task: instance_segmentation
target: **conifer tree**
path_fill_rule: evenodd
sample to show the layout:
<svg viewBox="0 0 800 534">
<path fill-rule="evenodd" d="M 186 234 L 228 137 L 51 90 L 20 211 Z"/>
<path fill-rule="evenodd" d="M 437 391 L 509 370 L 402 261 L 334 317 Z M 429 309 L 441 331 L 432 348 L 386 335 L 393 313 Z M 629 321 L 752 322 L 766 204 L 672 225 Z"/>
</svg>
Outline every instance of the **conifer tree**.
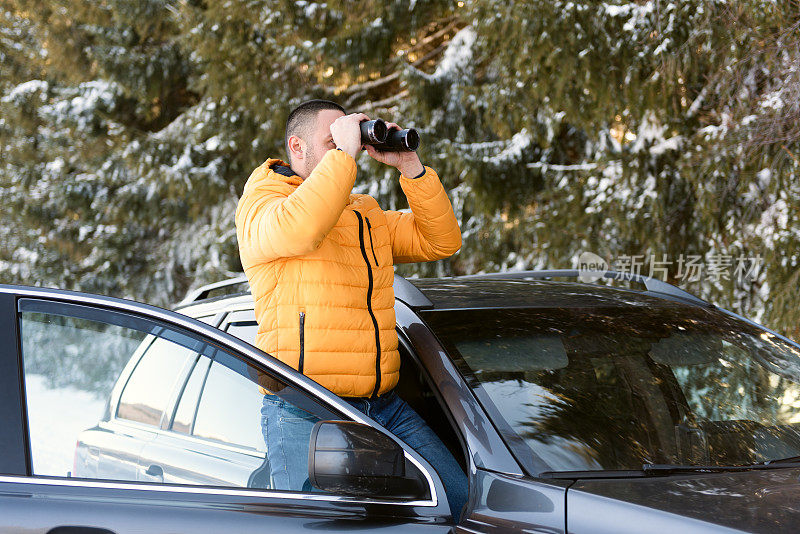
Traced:
<svg viewBox="0 0 800 534">
<path fill-rule="evenodd" d="M 437 276 L 509 269 L 572 267 L 581 251 L 592 251 L 612 262 L 639 255 L 649 275 L 650 259 L 668 259 L 667 280 L 796 337 L 800 316 L 796 302 L 800 237 L 793 221 L 800 210 L 800 31 L 800 9 L 796 1 L 745 0 L 734 5 L 705 0 L 573 2 L 559 0 L 511 2 L 497 0 L 356 2 L 148 0 L 142 2 L 70 0 L 1 0 L 0 5 L 0 199 L 4 206 L 0 237 L 0 277 L 5 281 L 82 289 L 166 305 L 180 299 L 187 289 L 241 272 L 232 213 L 249 173 L 268 157 L 283 157 L 284 120 L 290 109 L 308 98 L 329 98 L 357 111 L 417 128 L 422 133 L 421 160 L 438 172 L 453 201 L 465 241 L 461 251 L 450 259 L 396 267 L 404 275 Z M 370 193 L 387 209 L 407 208 L 395 171 L 362 156 L 355 192 Z M 693 282 L 681 276 L 677 259 L 696 255 L 706 268 L 725 258 L 762 258 L 754 279 L 703 276 Z"/>
</svg>

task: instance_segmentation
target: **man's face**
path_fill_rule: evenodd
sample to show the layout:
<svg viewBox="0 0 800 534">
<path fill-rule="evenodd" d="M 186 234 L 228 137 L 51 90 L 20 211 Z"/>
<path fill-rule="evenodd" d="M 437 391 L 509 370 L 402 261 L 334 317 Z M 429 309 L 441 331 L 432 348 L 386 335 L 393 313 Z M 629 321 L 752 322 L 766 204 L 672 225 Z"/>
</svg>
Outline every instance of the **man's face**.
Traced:
<svg viewBox="0 0 800 534">
<path fill-rule="evenodd" d="M 304 179 L 308 177 L 313 170 L 328 150 L 337 148 L 331 137 L 330 126 L 335 120 L 345 115 L 344 113 L 338 110 L 322 110 L 317 113 L 314 127 L 306 143 L 306 149 L 303 164 Z"/>
</svg>

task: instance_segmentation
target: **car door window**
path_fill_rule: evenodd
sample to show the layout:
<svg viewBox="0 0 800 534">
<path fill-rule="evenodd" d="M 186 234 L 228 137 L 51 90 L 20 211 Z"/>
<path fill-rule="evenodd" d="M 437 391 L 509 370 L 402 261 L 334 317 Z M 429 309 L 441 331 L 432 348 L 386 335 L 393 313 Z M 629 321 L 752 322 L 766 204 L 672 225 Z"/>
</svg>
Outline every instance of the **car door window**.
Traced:
<svg viewBox="0 0 800 534">
<path fill-rule="evenodd" d="M 259 451 L 266 451 L 262 430 L 260 424 L 263 395 L 254 384 L 253 377 L 249 376 L 247 366 L 240 362 L 227 358 L 218 357 L 211 365 L 203 390 L 197 411 L 193 434 L 198 437 L 210 439 Z"/>
<path fill-rule="evenodd" d="M 308 470 L 308 446 L 315 423 L 322 420 L 353 420 L 252 359 L 245 344 L 238 350 L 226 346 L 210 327 L 207 335 L 196 333 L 177 313 L 171 322 L 136 306 L 115 308 L 112 302 L 103 307 L 24 296 L 18 302 L 31 475 L 64 478 L 64 485 L 81 485 L 96 480 L 136 483 L 138 488 L 204 486 L 203 492 L 219 491 L 222 487 L 261 490 L 283 493 L 315 494 L 314 499 L 347 496 L 334 488 L 328 492 L 312 487 Z M 404 467 L 417 482 L 424 477 L 410 458 Z M 293 462 L 292 470 L 275 468 L 277 455 Z M 276 439 L 283 447 L 273 447 Z"/>
<path fill-rule="evenodd" d="M 227 331 L 233 335 L 251 344 L 254 344 L 257 332 L 258 326 L 255 321 L 238 321 L 229 324 Z"/>
<path fill-rule="evenodd" d="M 143 331 L 75 316 L 41 312 L 35 309 L 21 312 L 21 335 L 29 433 L 33 473 L 42 475 L 65 476 L 72 470 L 76 438 L 81 431 L 96 424 L 103 415 L 106 401 L 116 380 L 129 358 L 138 353 L 137 348 L 150 343 L 153 338 Z"/>
<path fill-rule="evenodd" d="M 140 359 L 122 392 L 116 415 L 119 418 L 159 427 L 161 418 L 183 368 L 195 352 L 172 341 L 158 337 L 152 343 Z"/>
<path fill-rule="evenodd" d="M 36 299 L 19 299 L 20 323 L 33 475 L 158 482 L 181 479 L 190 484 L 259 487 L 253 480 L 267 480 L 261 473 L 267 468 L 261 412 L 265 395 L 311 421 L 346 418 L 272 374 L 246 363 L 241 357 L 222 348 L 219 343 L 178 327 L 131 313 Z M 192 434 L 197 446 L 182 446 L 159 458 L 148 457 L 143 468 L 139 455 L 162 434 L 156 426 L 170 398 L 179 398 L 171 429 Z M 137 438 L 122 417 L 154 425 L 146 437 Z M 114 418 L 113 398 L 119 388 L 119 407 Z M 308 488 L 270 486 L 274 489 L 302 491 Z M 133 477 L 125 470 L 134 465 L 140 470 Z M 307 443 L 311 431 L 298 439 Z"/>
</svg>

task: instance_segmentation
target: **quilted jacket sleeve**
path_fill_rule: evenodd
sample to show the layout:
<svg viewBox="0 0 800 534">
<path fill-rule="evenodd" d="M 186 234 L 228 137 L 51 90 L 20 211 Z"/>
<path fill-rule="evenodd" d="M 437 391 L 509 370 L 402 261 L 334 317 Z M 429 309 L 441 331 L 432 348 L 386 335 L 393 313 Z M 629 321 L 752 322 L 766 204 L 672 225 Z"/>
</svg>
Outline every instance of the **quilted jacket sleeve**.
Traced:
<svg viewBox="0 0 800 534">
<path fill-rule="evenodd" d="M 426 166 L 424 176 L 414 179 L 401 175 L 400 182 L 411 209 L 411 213 L 387 210 L 385 212 L 390 234 L 394 263 L 430 261 L 449 257 L 460 249 L 462 244 L 461 232 L 451 204 L 436 172 Z"/>
<path fill-rule="evenodd" d="M 309 176 L 288 195 L 282 188 L 256 183 L 250 189 L 246 187 L 237 207 L 235 219 L 239 246 L 243 262 L 253 263 L 271 261 L 278 258 L 306 254 L 316 249 L 337 222 L 348 202 L 357 172 L 356 161 L 348 154 L 339 150 L 329 150 Z"/>
</svg>

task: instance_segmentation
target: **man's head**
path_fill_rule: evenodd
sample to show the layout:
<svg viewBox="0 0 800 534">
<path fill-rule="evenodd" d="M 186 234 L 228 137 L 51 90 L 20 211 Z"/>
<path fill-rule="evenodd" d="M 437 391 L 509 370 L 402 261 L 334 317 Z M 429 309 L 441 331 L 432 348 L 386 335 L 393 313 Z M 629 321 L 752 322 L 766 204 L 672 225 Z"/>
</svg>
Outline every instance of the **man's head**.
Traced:
<svg viewBox="0 0 800 534">
<path fill-rule="evenodd" d="M 285 138 L 288 161 L 293 171 L 305 180 L 327 151 L 335 147 L 331 137 L 330 126 L 336 119 L 346 114 L 345 110 L 338 104 L 325 100 L 311 100 L 302 103 L 293 110 L 287 118 Z"/>
</svg>

